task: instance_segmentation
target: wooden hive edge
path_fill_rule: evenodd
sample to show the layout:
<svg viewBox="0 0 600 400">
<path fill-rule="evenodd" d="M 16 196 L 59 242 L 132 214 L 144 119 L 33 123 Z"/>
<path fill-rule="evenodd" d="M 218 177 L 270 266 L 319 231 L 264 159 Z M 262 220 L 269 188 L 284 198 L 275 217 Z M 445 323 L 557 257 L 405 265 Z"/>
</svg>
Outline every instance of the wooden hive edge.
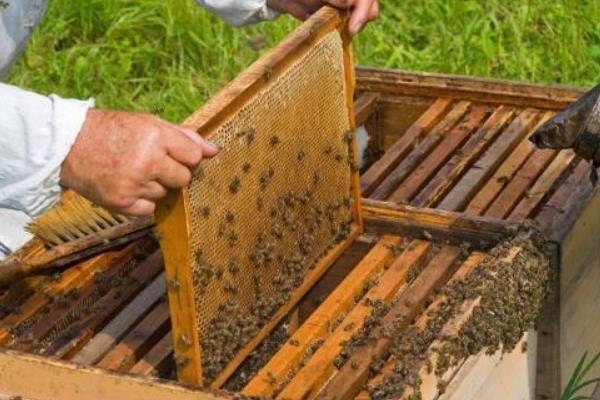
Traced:
<svg viewBox="0 0 600 400">
<path fill-rule="evenodd" d="M 429 97 L 446 97 L 498 104 L 522 106 L 553 110 L 562 110 L 585 92 L 587 88 L 557 85 L 548 85 L 525 83 L 516 81 L 434 73 L 418 72 L 366 67 L 358 67 L 357 72 L 357 89 L 368 92 L 375 92 L 402 95 L 413 95 Z"/>
<path fill-rule="evenodd" d="M 96 400 L 100 398 L 126 400 L 162 400 L 166 398 L 176 400 L 213 400 L 226 398 L 225 396 L 204 392 L 192 387 L 173 382 L 110 372 L 98 368 L 88 367 L 8 350 L 0 349 L 0 390 L 3 395 L 16 396 L 41 400 L 57 399 L 66 400 Z M 36 383 L 31 385 L 32 380 Z"/>
</svg>

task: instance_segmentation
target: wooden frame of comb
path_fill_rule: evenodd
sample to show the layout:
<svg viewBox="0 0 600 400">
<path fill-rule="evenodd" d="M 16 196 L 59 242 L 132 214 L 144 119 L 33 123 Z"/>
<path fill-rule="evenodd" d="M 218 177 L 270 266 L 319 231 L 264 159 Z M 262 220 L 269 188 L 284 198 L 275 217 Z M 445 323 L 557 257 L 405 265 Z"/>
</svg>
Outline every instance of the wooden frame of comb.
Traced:
<svg viewBox="0 0 600 400">
<path fill-rule="evenodd" d="M 189 118 L 185 123 L 208 137 L 272 80 L 281 74 L 321 39 L 333 31 L 338 31 L 343 41 L 346 108 L 351 131 L 355 129 L 355 120 L 353 98 L 355 81 L 350 39 L 346 29 L 346 19 L 342 12 L 331 7 L 323 7 L 269 53 L 257 61 L 224 89 L 197 113 Z M 198 338 L 193 290 L 192 262 L 190 252 L 190 227 L 186 219 L 189 209 L 188 191 L 184 190 L 170 193 L 158 206 L 156 215 L 157 227 L 165 260 L 169 290 L 175 354 L 176 360 L 186 360 L 178 363 L 178 379 L 184 383 L 203 385 L 203 376 L 200 343 L 189 338 Z M 353 240 L 359 235 L 363 228 L 360 204 L 360 187 L 358 171 L 353 171 L 351 177 L 351 189 L 354 200 L 351 210 L 353 218 L 348 237 L 329 250 L 306 275 L 303 283 L 293 291 L 290 298 L 260 330 L 235 356 L 210 385 L 213 389 L 220 388 L 250 353 L 269 333 L 320 277 Z M 357 163 L 357 147 L 353 137 L 352 141 L 354 162 Z M 269 79 L 264 78 L 268 70 Z"/>
</svg>

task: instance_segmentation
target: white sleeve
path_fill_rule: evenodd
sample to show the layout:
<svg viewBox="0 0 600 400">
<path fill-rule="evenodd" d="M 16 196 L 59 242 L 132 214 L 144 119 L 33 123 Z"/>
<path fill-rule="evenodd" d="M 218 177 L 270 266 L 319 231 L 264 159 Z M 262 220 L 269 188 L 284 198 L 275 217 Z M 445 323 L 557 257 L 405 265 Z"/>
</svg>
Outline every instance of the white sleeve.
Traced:
<svg viewBox="0 0 600 400">
<path fill-rule="evenodd" d="M 265 0 L 195 0 L 208 10 L 218 15 L 225 20 L 235 26 L 240 26 L 264 20 L 273 19 L 277 17 L 278 13 L 268 7 Z"/>
<path fill-rule="evenodd" d="M 55 95 L 47 97 L 12 86 L 0 82 L 0 209 L 18 210 L 30 217 L 34 217 L 54 204 L 61 192 L 59 184 L 60 167 L 76 138 L 85 120 L 88 109 L 93 106 L 93 100 L 84 101 L 63 99 Z M 19 236 L 14 231 L 14 227 L 9 229 L 0 225 L 0 242 L 6 246 L 9 242 L 13 248 L 13 238 Z"/>
</svg>

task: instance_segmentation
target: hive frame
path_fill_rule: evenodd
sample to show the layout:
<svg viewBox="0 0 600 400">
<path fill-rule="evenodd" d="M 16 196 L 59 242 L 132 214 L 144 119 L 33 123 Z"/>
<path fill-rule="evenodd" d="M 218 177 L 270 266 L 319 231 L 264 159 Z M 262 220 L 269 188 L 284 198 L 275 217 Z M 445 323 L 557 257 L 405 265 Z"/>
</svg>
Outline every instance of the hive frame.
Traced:
<svg viewBox="0 0 600 400">
<path fill-rule="evenodd" d="M 350 38 L 345 28 L 346 19 L 339 10 L 329 7 L 323 7 L 269 53 L 257 61 L 213 98 L 207 105 L 183 122 L 207 137 L 216 132 L 217 128 L 244 106 L 255 94 L 267 85 L 267 81 L 285 72 L 288 66 L 301 57 L 315 44 L 327 34 L 337 30 L 342 38 L 344 54 L 344 69 L 346 88 L 346 106 L 351 131 L 355 129 L 353 96 L 355 81 Z M 187 266 L 191 265 L 190 254 L 190 227 L 186 220 L 189 208 L 189 200 L 187 188 L 170 194 L 158 205 L 156 215 L 157 227 L 165 257 L 166 273 L 173 331 L 175 356 L 178 363 L 178 379 L 183 383 L 203 385 L 200 342 L 187 339 L 198 337 L 194 305 L 192 272 Z M 353 171 L 351 177 L 351 190 L 354 201 L 352 208 L 353 221 L 348 237 L 327 252 L 306 275 L 303 283 L 293 291 L 290 298 L 252 340 L 245 345 L 211 384 L 212 389 L 220 388 L 246 357 L 291 309 L 336 259 L 362 231 L 363 224 L 360 206 L 360 188 L 358 171 Z M 354 163 L 358 156 L 356 141 L 352 140 Z"/>
</svg>

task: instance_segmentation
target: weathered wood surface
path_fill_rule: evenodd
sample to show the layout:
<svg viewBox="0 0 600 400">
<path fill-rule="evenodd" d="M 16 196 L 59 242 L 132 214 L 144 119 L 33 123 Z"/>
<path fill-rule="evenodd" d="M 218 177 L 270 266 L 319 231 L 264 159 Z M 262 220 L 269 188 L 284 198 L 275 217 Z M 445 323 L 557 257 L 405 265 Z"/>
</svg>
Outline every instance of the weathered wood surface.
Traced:
<svg viewBox="0 0 600 400">
<path fill-rule="evenodd" d="M 326 336 L 331 328 L 334 321 L 341 315 L 348 312 L 354 305 L 356 295 L 360 293 L 366 282 L 375 276 L 385 268 L 392 257 L 392 247 L 399 244 L 400 238 L 392 236 L 386 236 L 379 240 L 373 248 L 358 264 L 347 277 L 308 318 L 303 324 L 292 336 L 284 346 L 243 390 L 243 394 L 250 396 L 270 396 L 292 371 L 299 368 L 304 355 L 314 341 Z"/>
<path fill-rule="evenodd" d="M 32 239 L 30 246 L 37 247 L 39 251 L 32 253 L 16 253 L 0 263 L 0 287 L 5 286 L 25 277 L 37 274 L 41 274 L 58 267 L 64 266 L 69 264 L 126 244 L 149 234 L 153 223 L 153 219 L 144 217 L 131 220 L 100 232 L 89 235 L 81 239 L 76 240 L 47 249 L 42 244 L 38 239 Z"/>
<path fill-rule="evenodd" d="M 512 105 L 524 107 L 534 107 L 542 109 L 561 110 L 574 101 L 586 91 L 582 88 L 528 84 L 512 81 L 430 73 L 420 73 L 374 68 L 359 68 L 357 72 L 358 78 L 358 89 L 364 91 L 370 91 L 387 94 L 453 98 L 507 105 Z"/>
<path fill-rule="evenodd" d="M 366 231 L 381 234 L 409 234 L 414 237 L 422 237 L 430 235 L 446 240 L 457 242 L 468 242 L 478 246 L 494 244 L 514 233 L 519 227 L 518 223 L 511 223 L 498 219 L 488 217 L 435 209 L 426 209 L 367 199 L 362 199 L 362 206 L 364 214 Z"/>
<path fill-rule="evenodd" d="M 560 379 L 563 387 L 567 382 L 576 365 L 586 351 L 592 354 L 597 353 L 600 347 L 598 340 L 600 336 L 600 320 L 596 311 L 600 300 L 600 249 L 597 242 L 600 237 L 600 193 L 596 190 L 594 196 L 588 200 L 585 208 L 575 221 L 569 232 L 560 244 L 560 348 L 560 363 L 561 370 Z M 596 365 L 590 372 L 590 377 L 597 377 L 600 373 L 600 366 Z"/>
<path fill-rule="evenodd" d="M 0 350 L 0 393 L 10 396 L 18 396 L 38 400 L 89 400 L 108 399 L 131 400 L 212 400 L 223 398 L 216 395 L 174 383 L 113 373 L 102 369 L 86 367 L 5 350 Z"/>
<path fill-rule="evenodd" d="M 83 348 L 72 358 L 72 361 L 79 364 L 90 365 L 95 363 L 114 346 L 121 337 L 123 337 L 136 321 L 152 307 L 160 298 L 166 294 L 166 283 L 164 273 L 161 273 L 154 281 L 141 292 L 113 319 Z"/>
</svg>

